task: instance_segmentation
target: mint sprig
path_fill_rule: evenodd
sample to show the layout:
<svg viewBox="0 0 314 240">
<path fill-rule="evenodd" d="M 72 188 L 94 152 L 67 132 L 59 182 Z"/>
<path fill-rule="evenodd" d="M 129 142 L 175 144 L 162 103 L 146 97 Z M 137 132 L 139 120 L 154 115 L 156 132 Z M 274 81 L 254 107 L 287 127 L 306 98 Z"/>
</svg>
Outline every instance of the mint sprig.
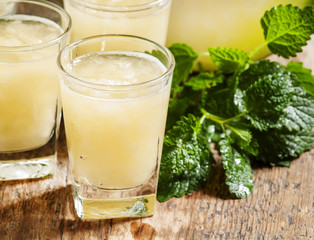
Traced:
<svg viewBox="0 0 314 240">
<path fill-rule="evenodd" d="M 303 9 L 289 5 L 285 6 L 280 5 L 280 6 L 273 8 L 269 11 L 266 11 L 264 15 L 261 20 L 261 24 L 264 31 L 264 35 L 265 41 L 264 45 L 267 45 L 271 52 L 277 55 L 285 58 L 289 58 L 291 56 L 296 56 L 296 53 L 302 51 L 302 46 L 305 46 L 307 41 L 310 39 L 310 35 L 314 33 L 314 9 L 312 6 L 308 6 Z M 255 54 L 260 48 L 252 52 L 251 56 Z"/>
<path fill-rule="evenodd" d="M 285 57 L 295 56 L 297 52 L 301 51 L 314 32 L 314 15 L 313 6 L 309 6 L 302 9 L 288 5 L 275 7 L 265 13 L 261 20 L 261 25 L 264 31 L 265 42 L 248 54 L 240 50 L 220 47 L 216 48 L 209 48 L 207 54 L 217 66 L 218 72 L 193 72 L 193 67 L 197 60 L 204 53 L 196 53 L 189 45 L 177 43 L 169 47 L 176 59 L 176 63 L 170 100 L 165 138 L 158 185 L 158 201 L 165 201 L 174 196 L 179 197 L 197 190 L 210 182 L 211 173 L 215 170 L 213 158 L 209 148 L 209 143 L 214 143 L 218 149 L 222 158 L 222 164 L 225 171 L 225 183 L 229 188 L 230 193 L 239 198 L 246 198 L 253 191 L 253 175 L 251 164 L 255 161 L 263 162 L 272 166 L 289 166 L 291 161 L 314 146 L 314 77 L 309 69 L 304 68 L 302 63 L 290 63 L 286 66 L 282 66 L 278 63 L 266 60 L 258 61 L 253 61 L 253 56 L 266 45 L 275 54 Z"/>
</svg>

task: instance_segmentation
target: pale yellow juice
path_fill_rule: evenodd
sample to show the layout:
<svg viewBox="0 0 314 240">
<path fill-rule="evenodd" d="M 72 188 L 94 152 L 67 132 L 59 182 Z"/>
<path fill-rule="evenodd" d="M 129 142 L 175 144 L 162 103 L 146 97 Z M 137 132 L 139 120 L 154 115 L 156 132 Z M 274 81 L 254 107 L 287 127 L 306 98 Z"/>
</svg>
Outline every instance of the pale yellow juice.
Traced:
<svg viewBox="0 0 314 240">
<path fill-rule="evenodd" d="M 225 47 L 238 48 L 248 53 L 264 42 L 263 32 L 260 24 L 260 20 L 266 10 L 270 9 L 274 6 L 281 4 L 285 5 L 290 3 L 301 7 L 314 2 L 313 0 L 218 0 L 173 0 L 171 8 L 171 15 L 169 20 L 169 24 L 167 40 L 167 47 L 176 42 L 181 42 L 191 45 L 196 52 L 207 52 L 208 47 Z M 257 58 L 265 57 L 269 52 L 266 48 L 254 57 Z M 202 58 L 204 64 L 209 68 L 208 56 Z"/>
<path fill-rule="evenodd" d="M 170 6 L 171 0 L 165 0 L 160 6 L 144 9 L 146 10 L 133 10 L 138 8 L 133 6 L 135 6 L 147 4 L 155 1 L 149 0 L 118 0 L 114 1 L 110 0 L 92 0 L 86 1 L 86 5 L 89 2 L 100 7 L 87 7 L 79 3 L 84 1 L 82 0 L 77 1 L 71 0 L 65 0 L 64 2 L 65 8 L 71 16 L 73 24 L 71 36 L 72 41 L 77 40 L 84 37 L 102 34 L 125 34 L 136 35 L 148 38 L 161 44 L 165 44 L 168 25 Z M 105 10 L 100 10 L 102 6 L 106 6 Z"/>
<path fill-rule="evenodd" d="M 75 84 L 67 83 L 65 79 L 61 85 L 62 100 L 68 148 L 73 177 L 76 183 L 87 183 L 100 188 L 113 189 L 133 188 L 146 183 L 151 177 L 157 168 L 161 153 L 170 86 L 156 85 L 136 91 L 129 92 L 117 91 L 119 92 L 97 90 L 97 86 L 89 88 Z M 84 55 L 75 60 L 73 64 L 67 66 L 66 71 L 75 77 L 94 83 L 105 84 L 107 89 L 111 86 L 126 85 L 140 83 L 160 77 L 167 69 L 155 57 L 142 53 L 120 52 L 99 52 Z"/>
<path fill-rule="evenodd" d="M 8 13 L 14 11 L 15 8 L 16 10 L 16 4 L 12 3 L 14 4 L 7 4 L 6 2 L 2 1 L 0 1 L 0 14 L 3 15 Z"/>
<path fill-rule="evenodd" d="M 51 137 L 56 120 L 58 95 L 58 75 L 56 63 L 56 55 L 57 51 L 51 47 L 35 51 L 23 51 L 23 46 L 29 46 L 44 43 L 56 38 L 62 33 L 62 29 L 56 24 L 38 17 L 32 17 L 24 15 L 14 15 L 6 19 L 0 19 L 0 50 L 5 48 L 9 51 L 0 51 L 0 152 L 13 152 L 34 149 L 45 144 Z M 15 51 L 19 46 L 21 51 Z"/>
</svg>

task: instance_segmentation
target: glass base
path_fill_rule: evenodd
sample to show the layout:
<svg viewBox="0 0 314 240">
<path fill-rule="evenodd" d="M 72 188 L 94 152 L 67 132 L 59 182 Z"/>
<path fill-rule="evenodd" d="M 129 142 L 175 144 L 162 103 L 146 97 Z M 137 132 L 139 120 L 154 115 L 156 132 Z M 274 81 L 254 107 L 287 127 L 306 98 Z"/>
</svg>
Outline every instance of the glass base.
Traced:
<svg viewBox="0 0 314 240">
<path fill-rule="evenodd" d="M 0 161 L 0 181 L 15 180 L 24 179 L 37 178 L 52 177 L 55 171 L 56 160 L 56 156 L 52 155 L 44 158 L 39 159 L 27 160 Z"/>
<path fill-rule="evenodd" d="M 154 212 L 156 196 L 157 171 L 152 178 L 146 183 L 138 187 L 130 189 L 101 189 L 84 183 L 80 184 L 72 183 L 72 191 L 76 213 L 82 219 L 107 219 L 118 218 L 141 217 L 153 216 Z"/>
<path fill-rule="evenodd" d="M 57 156 L 56 149 L 56 137 L 54 133 L 48 143 L 43 146 L 36 149 L 22 152 L 7 152 L 9 153 L 0 152 L 0 181 L 14 180 L 27 179 L 39 178 L 50 177 L 54 175 L 56 166 L 56 160 Z"/>
</svg>

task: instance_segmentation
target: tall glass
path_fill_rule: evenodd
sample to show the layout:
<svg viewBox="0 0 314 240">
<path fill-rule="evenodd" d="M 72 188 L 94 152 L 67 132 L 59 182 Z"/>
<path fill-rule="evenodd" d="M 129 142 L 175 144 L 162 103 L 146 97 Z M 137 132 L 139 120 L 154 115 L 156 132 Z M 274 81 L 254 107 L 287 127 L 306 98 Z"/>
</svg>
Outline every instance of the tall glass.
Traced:
<svg viewBox="0 0 314 240">
<path fill-rule="evenodd" d="M 69 15 L 63 9 L 56 5 L 45 1 L 21 0 L 2 0 L 0 7 L 0 103 L 0 180 L 7 180 L 46 177 L 53 175 L 55 170 L 56 156 L 56 141 L 58 134 L 60 115 L 58 72 L 56 61 L 59 50 L 68 43 L 71 23 Z"/>
<path fill-rule="evenodd" d="M 73 21 L 72 41 L 77 40 L 84 37 L 101 34 L 127 34 L 136 35 L 148 38 L 161 44 L 165 44 L 171 0 L 118 0 L 114 1 L 110 0 L 65 0 L 64 3 L 65 8 L 70 14 Z"/>
<path fill-rule="evenodd" d="M 99 35 L 74 42 L 65 48 L 60 54 L 58 62 L 62 74 L 61 87 L 61 92 L 69 157 L 73 180 L 72 190 L 76 211 L 79 217 L 86 219 L 114 218 L 148 216 L 153 215 L 154 209 L 158 176 L 168 104 L 174 64 L 174 59 L 169 50 L 150 40 L 135 36 L 125 35 Z"/>
</svg>

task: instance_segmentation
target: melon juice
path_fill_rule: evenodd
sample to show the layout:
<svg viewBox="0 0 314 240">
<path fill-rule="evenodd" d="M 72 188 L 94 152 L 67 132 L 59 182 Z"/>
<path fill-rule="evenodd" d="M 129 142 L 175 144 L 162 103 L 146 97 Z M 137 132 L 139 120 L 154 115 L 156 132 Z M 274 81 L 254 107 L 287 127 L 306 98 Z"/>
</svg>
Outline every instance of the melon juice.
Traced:
<svg viewBox="0 0 314 240">
<path fill-rule="evenodd" d="M 125 92 L 115 95 L 115 99 L 108 99 L 112 93 L 101 94 L 92 89 L 77 88 L 75 93 L 62 83 L 62 94 L 63 108 L 69 153 L 74 179 L 78 182 L 86 182 L 100 188 L 106 188 L 119 189 L 136 187 L 146 182 L 152 176 L 157 164 L 158 154 L 163 141 L 164 127 L 168 102 L 169 87 L 162 89 L 158 92 L 145 97 L 133 97 L 131 93 L 129 98 Z M 111 53 L 96 53 L 83 56 L 78 59 L 68 68 L 68 72 L 75 76 L 100 84 L 113 85 L 138 84 L 151 78 L 156 78 L 165 72 L 165 67 L 149 55 L 113 52 Z"/>
<path fill-rule="evenodd" d="M 59 95 L 59 88 L 57 58 L 59 52 L 69 41 L 69 32 L 71 28 L 71 21 L 69 15 L 59 6 L 48 1 L 26 0 L 6 0 L 0 2 L 0 181 L 22 179 L 49 177 L 53 175 L 55 171 L 57 153 L 56 149 L 61 110 L 61 105 Z"/>
<path fill-rule="evenodd" d="M 72 43 L 61 52 L 58 62 L 62 74 L 61 85 L 61 93 L 69 158 L 73 181 L 72 189 L 75 206 L 78 216 L 84 219 L 149 216 L 154 213 L 154 209 L 158 177 L 172 76 L 174 65 L 174 59 L 169 50 L 150 40 L 141 38 L 137 36 L 113 35 L 103 35 L 91 37 Z"/>
<path fill-rule="evenodd" d="M 102 34 L 125 34 L 141 36 L 155 41 L 161 44 L 165 44 L 170 10 L 171 0 L 89 0 L 64 0 L 65 9 L 70 13 L 73 22 L 73 26 L 71 40 L 74 41 L 84 37 Z"/>
<path fill-rule="evenodd" d="M 61 27 L 53 22 L 42 18 L 23 15 L 15 15 L 0 20 L 0 49 L 5 48 L 9 50 L 0 52 L 0 60 L 0 152 L 14 152 L 33 149 L 42 146 L 50 139 L 55 125 L 58 103 L 58 75 L 56 63 L 57 52 L 54 47 L 50 47 L 44 48 L 39 51 L 23 51 L 23 47 L 44 43 L 56 38 L 62 33 Z M 20 47 L 21 51 L 15 52 L 9 51 Z"/>
</svg>

